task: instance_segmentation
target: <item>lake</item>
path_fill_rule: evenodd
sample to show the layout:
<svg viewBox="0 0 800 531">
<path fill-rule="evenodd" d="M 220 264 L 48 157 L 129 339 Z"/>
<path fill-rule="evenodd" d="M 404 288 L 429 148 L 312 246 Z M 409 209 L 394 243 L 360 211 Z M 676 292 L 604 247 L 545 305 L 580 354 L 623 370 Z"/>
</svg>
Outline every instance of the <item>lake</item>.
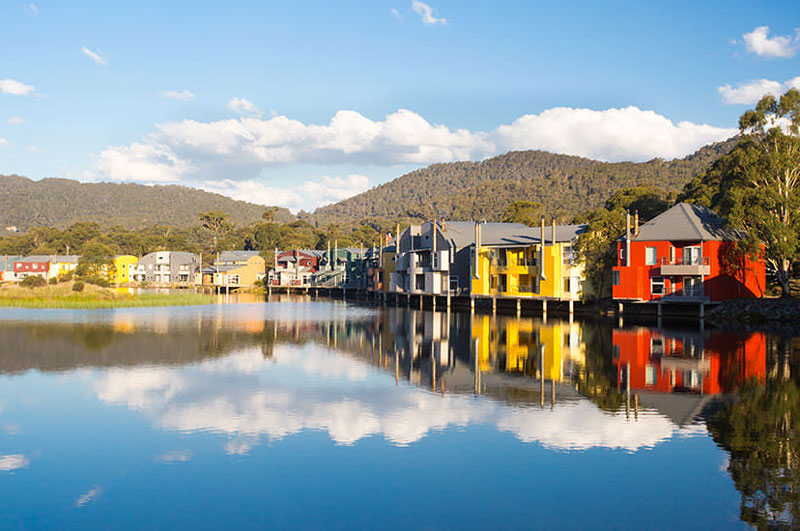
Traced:
<svg viewBox="0 0 800 531">
<path fill-rule="evenodd" d="M 800 432 L 795 421 L 800 413 L 800 340 L 760 333 L 630 326 L 618 328 L 607 322 L 531 319 L 360 306 L 343 301 L 286 300 L 187 307 L 102 310 L 0 310 L 0 524 L 4 528 L 427 528 L 686 528 L 725 529 L 752 526 L 790 527 L 800 519 Z"/>
</svg>

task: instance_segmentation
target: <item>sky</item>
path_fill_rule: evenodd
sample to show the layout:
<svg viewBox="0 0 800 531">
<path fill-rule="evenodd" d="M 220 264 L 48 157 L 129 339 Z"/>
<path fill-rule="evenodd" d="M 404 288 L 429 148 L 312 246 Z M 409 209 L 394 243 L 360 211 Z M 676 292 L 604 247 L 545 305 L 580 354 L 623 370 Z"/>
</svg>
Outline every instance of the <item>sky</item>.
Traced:
<svg viewBox="0 0 800 531">
<path fill-rule="evenodd" d="M 800 83 L 800 9 L 796 2 L 658 2 L 405 0 L 272 2 L 139 1 L 128 7 L 119 2 L 0 1 L 0 174 L 19 174 L 35 179 L 58 177 L 95 181 L 186 185 L 261 204 L 308 210 L 343 199 L 429 164 L 465 160 L 480 160 L 512 150 L 540 149 L 610 161 L 680 158 L 711 142 L 735 135 L 738 117 L 765 93 L 779 94 Z"/>
</svg>

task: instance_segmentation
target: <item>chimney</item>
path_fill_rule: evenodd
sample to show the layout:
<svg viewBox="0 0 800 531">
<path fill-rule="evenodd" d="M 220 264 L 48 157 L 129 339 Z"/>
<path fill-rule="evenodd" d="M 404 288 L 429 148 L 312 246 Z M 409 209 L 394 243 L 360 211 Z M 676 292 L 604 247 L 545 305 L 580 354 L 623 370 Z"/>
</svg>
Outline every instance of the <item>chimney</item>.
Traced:
<svg viewBox="0 0 800 531">
<path fill-rule="evenodd" d="M 631 219 L 630 212 L 626 210 L 626 245 L 625 266 L 631 266 L 630 257 L 631 243 L 630 239 L 631 235 Z"/>
<path fill-rule="evenodd" d="M 338 261 L 338 239 L 334 239 L 334 255 L 332 263 L 334 264 L 334 271 Z"/>
<path fill-rule="evenodd" d="M 479 270 L 479 253 L 481 245 L 481 230 L 480 223 L 476 222 L 474 228 L 474 254 L 473 275 L 475 279 L 480 279 Z"/>
<path fill-rule="evenodd" d="M 544 250 L 546 240 L 545 239 L 545 220 L 544 216 L 541 217 L 540 232 L 540 248 L 539 271 L 541 279 L 545 279 L 545 248 Z"/>
<path fill-rule="evenodd" d="M 636 212 L 635 210 L 634 225 L 634 236 L 638 237 L 639 233 L 639 214 L 638 209 Z"/>
<path fill-rule="evenodd" d="M 434 219 L 432 223 L 431 235 L 432 241 L 431 246 L 432 244 L 432 253 L 436 253 L 437 249 L 436 247 L 437 227 L 437 222 L 435 218 Z"/>
<path fill-rule="evenodd" d="M 556 243 L 556 221 L 554 217 L 552 221 L 552 225 L 551 242 L 554 247 Z"/>
</svg>

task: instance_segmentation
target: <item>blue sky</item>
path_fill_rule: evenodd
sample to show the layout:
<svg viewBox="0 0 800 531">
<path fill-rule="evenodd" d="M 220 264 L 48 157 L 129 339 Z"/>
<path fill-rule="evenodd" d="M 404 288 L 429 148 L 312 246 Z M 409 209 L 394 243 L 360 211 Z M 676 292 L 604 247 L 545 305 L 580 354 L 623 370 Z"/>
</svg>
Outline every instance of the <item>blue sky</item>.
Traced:
<svg viewBox="0 0 800 531">
<path fill-rule="evenodd" d="M 796 2 L 741 3 L 543 2 L 386 1 L 340 2 L 138 2 L 135 8 L 107 2 L 5 2 L 0 5 L 3 40 L 0 59 L 0 174 L 17 173 L 37 179 L 52 176 L 91 180 L 186 184 L 261 203 L 308 209 L 353 194 L 430 163 L 481 159 L 513 149 L 543 149 L 609 160 L 641 160 L 680 157 L 713 140 L 727 138 L 735 129 L 738 116 L 765 91 L 779 92 L 800 83 L 800 12 Z"/>
</svg>

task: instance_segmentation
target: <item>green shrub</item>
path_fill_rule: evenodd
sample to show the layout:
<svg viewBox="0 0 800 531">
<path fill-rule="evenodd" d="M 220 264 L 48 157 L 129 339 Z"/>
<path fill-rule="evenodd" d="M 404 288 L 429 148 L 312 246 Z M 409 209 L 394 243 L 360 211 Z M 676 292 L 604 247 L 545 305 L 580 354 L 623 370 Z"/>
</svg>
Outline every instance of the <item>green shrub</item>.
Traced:
<svg viewBox="0 0 800 531">
<path fill-rule="evenodd" d="M 49 279 L 49 284 L 54 285 L 58 283 L 59 282 L 59 278 L 57 277 L 53 277 Z"/>
<path fill-rule="evenodd" d="M 90 275 L 92 276 L 83 277 L 82 280 L 87 283 L 102 287 L 109 287 L 110 285 L 109 280 L 102 276 L 96 275 Z"/>
<path fill-rule="evenodd" d="M 35 276 L 28 276 L 21 281 L 21 286 L 28 288 L 32 288 L 41 287 L 47 285 L 47 281 L 43 277 L 34 275 Z"/>
<path fill-rule="evenodd" d="M 78 292 L 82 292 L 83 291 L 85 286 L 83 281 L 76 281 L 72 286 L 72 291 Z"/>
</svg>

